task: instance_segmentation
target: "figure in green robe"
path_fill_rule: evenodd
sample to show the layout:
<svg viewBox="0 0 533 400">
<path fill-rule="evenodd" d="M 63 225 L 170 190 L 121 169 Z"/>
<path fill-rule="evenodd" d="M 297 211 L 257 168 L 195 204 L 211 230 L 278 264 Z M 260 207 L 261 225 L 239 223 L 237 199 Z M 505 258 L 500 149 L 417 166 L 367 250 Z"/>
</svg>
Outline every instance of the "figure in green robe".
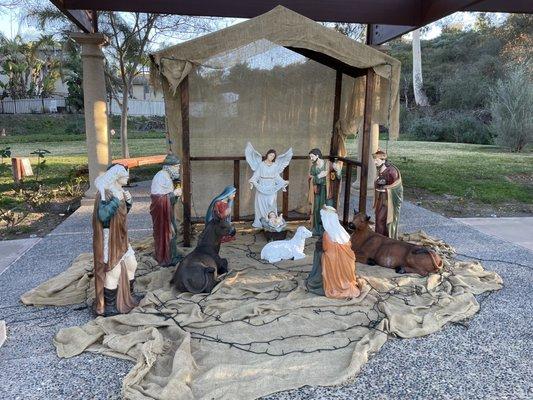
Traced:
<svg viewBox="0 0 533 400">
<path fill-rule="evenodd" d="M 332 163 L 323 159 L 321 151 L 316 148 L 309 151 L 309 156 L 312 163 L 309 172 L 309 194 L 308 198 L 311 206 L 311 215 L 312 231 L 314 236 L 320 236 L 324 231 L 320 215 L 320 211 L 324 205 L 335 207 L 336 200 L 332 188 L 334 182 L 341 179 L 342 164 L 337 162 Z"/>
</svg>

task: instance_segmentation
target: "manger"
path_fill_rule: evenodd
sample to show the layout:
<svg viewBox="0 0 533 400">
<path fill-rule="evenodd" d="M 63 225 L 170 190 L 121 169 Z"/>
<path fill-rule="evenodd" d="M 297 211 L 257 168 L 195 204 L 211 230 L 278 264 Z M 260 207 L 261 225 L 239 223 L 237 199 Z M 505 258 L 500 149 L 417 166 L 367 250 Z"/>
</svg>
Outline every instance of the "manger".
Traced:
<svg viewBox="0 0 533 400">
<path fill-rule="evenodd" d="M 262 153 L 271 148 L 282 150 L 292 147 L 294 151 L 293 164 L 285 169 L 283 178 L 291 181 L 289 189 L 283 193 L 281 210 L 291 219 L 308 213 L 307 191 L 308 151 L 314 148 L 321 149 L 326 158 L 344 162 L 344 189 L 338 184 L 333 188 L 336 208 L 342 203 L 342 219 L 345 224 L 349 219 L 351 182 L 354 168 L 359 168 L 359 212 L 365 212 L 368 180 L 371 124 L 378 124 L 389 127 L 390 138 L 397 138 L 399 113 L 398 98 L 399 61 L 370 47 L 354 41 L 303 16 L 280 6 L 265 14 L 211 34 L 166 49 L 151 55 L 153 80 L 163 89 L 169 136 L 170 150 L 182 158 L 182 215 L 184 244 L 189 247 L 191 240 L 191 224 L 205 215 L 210 199 L 225 186 L 233 184 L 237 191 L 233 207 L 233 220 L 246 219 L 253 211 L 252 191 L 246 189 L 250 173 L 244 161 L 243 151 L 249 140 Z M 346 149 L 346 137 L 357 134 L 361 136 L 359 160 L 349 156 Z"/>
</svg>

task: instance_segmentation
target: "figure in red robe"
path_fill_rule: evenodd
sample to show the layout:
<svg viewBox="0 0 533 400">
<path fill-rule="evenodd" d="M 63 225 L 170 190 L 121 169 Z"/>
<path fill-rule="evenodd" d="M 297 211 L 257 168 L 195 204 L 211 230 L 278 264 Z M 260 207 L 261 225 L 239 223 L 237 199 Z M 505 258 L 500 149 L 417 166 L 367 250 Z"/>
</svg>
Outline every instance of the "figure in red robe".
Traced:
<svg viewBox="0 0 533 400">
<path fill-rule="evenodd" d="M 387 160 L 387 153 L 379 149 L 373 156 L 377 171 L 377 176 L 375 182 L 375 196 L 374 200 L 375 218 L 375 231 L 385 236 L 396 239 L 398 238 L 398 230 L 400 211 L 401 205 L 403 201 L 403 189 L 401 175 L 397 167 Z"/>
<path fill-rule="evenodd" d="M 170 153 L 165 159 L 163 163 L 163 169 L 154 176 L 151 186 L 151 201 L 150 212 L 153 224 L 153 230 L 155 257 L 159 264 L 163 266 L 175 265 L 180 259 L 177 249 L 177 241 L 178 227 L 175 215 L 174 207 L 178 200 L 182 194 L 182 189 L 178 187 L 180 180 L 180 164 L 179 159 Z"/>
</svg>

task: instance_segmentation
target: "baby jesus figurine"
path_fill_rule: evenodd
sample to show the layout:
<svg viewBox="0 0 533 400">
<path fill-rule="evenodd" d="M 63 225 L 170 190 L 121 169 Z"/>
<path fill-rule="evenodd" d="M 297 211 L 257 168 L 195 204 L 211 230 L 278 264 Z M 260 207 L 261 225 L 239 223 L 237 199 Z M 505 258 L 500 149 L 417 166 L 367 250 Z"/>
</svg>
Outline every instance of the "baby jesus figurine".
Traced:
<svg viewBox="0 0 533 400">
<path fill-rule="evenodd" d="M 286 225 L 286 223 L 283 217 L 282 213 L 278 216 L 276 212 L 271 210 L 268 214 L 268 219 L 261 218 L 263 227 L 266 230 L 276 232 L 280 232 L 285 229 Z"/>
</svg>

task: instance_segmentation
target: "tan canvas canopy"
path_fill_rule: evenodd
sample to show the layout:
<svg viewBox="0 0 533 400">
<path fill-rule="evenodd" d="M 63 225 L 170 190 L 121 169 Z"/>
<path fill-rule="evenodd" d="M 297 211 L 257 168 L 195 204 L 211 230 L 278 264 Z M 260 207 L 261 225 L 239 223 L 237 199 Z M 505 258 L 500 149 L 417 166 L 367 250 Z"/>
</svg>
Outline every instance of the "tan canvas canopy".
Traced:
<svg viewBox="0 0 533 400">
<path fill-rule="evenodd" d="M 240 215 L 250 215 L 253 211 L 253 193 L 246 184 L 252 172 L 244 162 L 236 166 L 232 162 L 242 158 L 245 145 L 249 140 L 262 155 L 271 147 L 281 153 L 292 146 L 296 157 L 290 168 L 290 192 L 288 196 L 289 210 L 306 211 L 308 162 L 302 162 L 311 148 L 320 147 L 324 154 L 339 156 L 355 155 L 355 151 L 345 139 L 363 133 L 365 90 L 371 92 L 371 123 L 388 127 L 391 138 L 397 138 L 399 113 L 398 88 L 400 69 L 399 61 L 375 49 L 355 41 L 342 34 L 283 7 L 279 6 L 263 15 L 193 40 L 173 46 L 152 55 L 154 83 L 159 83 L 163 90 L 172 151 L 181 155 L 184 162 L 184 191 L 187 184 L 188 159 L 192 160 L 191 171 L 191 203 L 184 197 L 184 206 L 189 208 L 193 217 L 202 217 L 211 199 L 228 184 L 247 188 L 239 193 Z M 374 71 L 370 89 L 365 86 L 368 71 Z M 181 119 L 185 111 L 188 118 Z"/>
<path fill-rule="evenodd" d="M 400 70 L 399 61 L 371 47 L 355 41 L 340 33 L 288 9 L 282 6 L 278 6 L 272 10 L 257 17 L 221 30 L 168 48 L 153 54 L 152 58 L 157 68 L 155 69 L 167 82 L 174 94 L 180 82 L 190 73 L 194 66 L 203 65 L 214 56 L 225 54 L 255 41 L 266 40 L 287 48 L 304 49 L 322 54 L 349 66 L 362 70 L 372 68 L 381 79 L 388 81 L 381 85 L 383 98 L 391 98 L 390 117 L 388 107 L 378 107 L 384 115 L 383 124 L 389 126 L 391 138 L 397 138 L 399 111 L 398 93 Z"/>
</svg>

